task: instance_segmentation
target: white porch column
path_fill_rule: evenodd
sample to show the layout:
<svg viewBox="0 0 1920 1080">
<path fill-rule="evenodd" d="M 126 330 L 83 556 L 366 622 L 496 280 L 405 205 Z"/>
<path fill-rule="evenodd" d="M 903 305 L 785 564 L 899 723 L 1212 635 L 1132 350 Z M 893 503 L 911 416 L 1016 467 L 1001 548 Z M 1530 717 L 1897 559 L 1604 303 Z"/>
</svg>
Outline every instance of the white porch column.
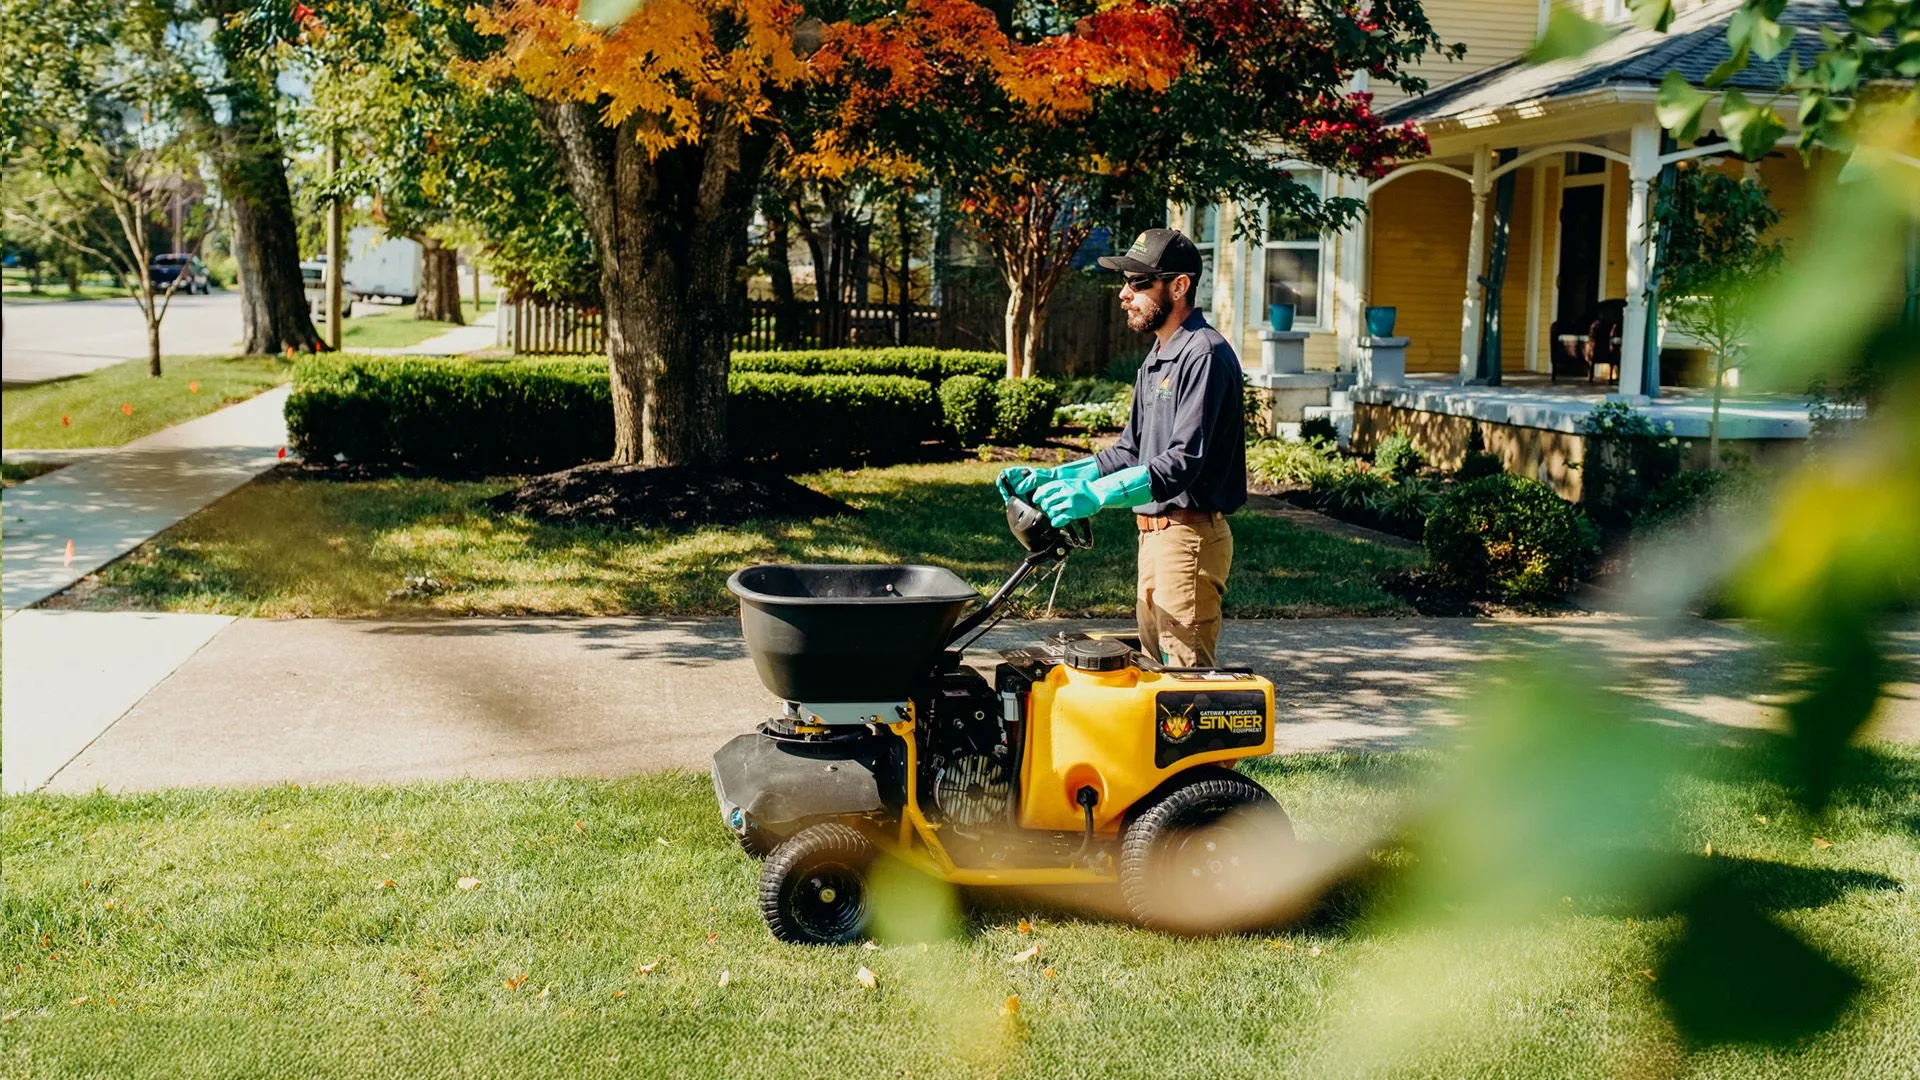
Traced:
<svg viewBox="0 0 1920 1080">
<path fill-rule="evenodd" d="M 1366 210 L 1350 228 L 1341 234 L 1338 250 L 1338 263 L 1334 289 L 1334 313 L 1339 349 L 1339 363 L 1342 370 L 1355 371 L 1357 342 L 1364 334 L 1364 310 L 1368 285 L 1371 204 L 1368 180 L 1342 177 L 1339 181 L 1341 193 L 1366 203 Z"/>
<path fill-rule="evenodd" d="M 1479 279 L 1484 270 L 1487 195 L 1490 189 L 1490 146 L 1482 145 L 1475 148 L 1471 180 L 1472 209 L 1467 261 L 1466 286 L 1462 316 L 1458 382 L 1464 384 L 1473 379 L 1476 373 L 1481 309 L 1481 290 Z"/>
<path fill-rule="evenodd" d="M 1528 371 L 1540 371 L 1539 353 L 1544 252 L 1546 163 L 1544 159 L 1532 165 L 1530 183 L 1532 196 L 1530 226 L 1528 305 L 1526 323 L 1525 366 Z"/>
<path fill-rule="evenodd" d="M 1626 306 L 1623 320 L 1618 392 L 1629 397 L 1640 395 L 1646 358 L 1647 300 L 1652 243 L 1649 194 L 1651 185 L 1659 172 L 1660 128 L 1651 119 L 1636 124 L 1631 131 L 1629 170 L 1631 191 L 1628 204 L 1626 246 Z"/>
</svg>

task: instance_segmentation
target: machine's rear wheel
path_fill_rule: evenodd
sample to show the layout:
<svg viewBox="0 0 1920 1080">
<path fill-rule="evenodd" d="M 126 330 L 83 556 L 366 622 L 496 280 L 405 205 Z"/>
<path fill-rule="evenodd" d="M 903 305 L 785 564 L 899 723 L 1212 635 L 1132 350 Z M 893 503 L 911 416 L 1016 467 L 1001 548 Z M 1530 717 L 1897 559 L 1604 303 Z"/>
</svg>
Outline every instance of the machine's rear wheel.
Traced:
<svg viewBox="0 0 1920 1080">
<path fill-rule="evenodd" d="M 868 870 L 877 852 L 870 842 L 849 826 L 826 822 L 806 828 L 775 848 L 763 866 L 759 893 L 762 913 L 773 935 L 780 940 L 804 944 L 840 944 L 860 939 L 868 922 Z"/>
<path fill-rule="evenodd" d="M 1122 833 L 1119 876 L 1125 902 L 1134 918 L 1149 927 L 1186 933 L 1219 933 L 1250 929 L 1272 920 L 1280 905 L 1285 860 L 1294 835 L 1289 819 L 1269 792 L 1253 781 L 1224 767 L 1204 766 L 1189 770 L 1135 813 Z"/>
</svg>

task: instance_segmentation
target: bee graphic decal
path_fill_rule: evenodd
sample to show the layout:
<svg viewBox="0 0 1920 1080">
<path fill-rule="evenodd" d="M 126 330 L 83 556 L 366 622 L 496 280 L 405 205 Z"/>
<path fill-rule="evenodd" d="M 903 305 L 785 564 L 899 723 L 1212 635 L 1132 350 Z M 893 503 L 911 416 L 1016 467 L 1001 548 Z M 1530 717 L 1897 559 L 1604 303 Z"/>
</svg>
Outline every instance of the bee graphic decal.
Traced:
<svg viewBox="0 0 1920 1080">
<path fill-rule="evenodd" d="M 1192 735 L 1194 728 L 1193 713 L 1195 706 L 1190 704 L 1176 713 L 1163 705 L 1159 707 L 1162 715 L 1158 725 L 1161 736 L 1171 743 L 1183 742 Z"/>
</svg>

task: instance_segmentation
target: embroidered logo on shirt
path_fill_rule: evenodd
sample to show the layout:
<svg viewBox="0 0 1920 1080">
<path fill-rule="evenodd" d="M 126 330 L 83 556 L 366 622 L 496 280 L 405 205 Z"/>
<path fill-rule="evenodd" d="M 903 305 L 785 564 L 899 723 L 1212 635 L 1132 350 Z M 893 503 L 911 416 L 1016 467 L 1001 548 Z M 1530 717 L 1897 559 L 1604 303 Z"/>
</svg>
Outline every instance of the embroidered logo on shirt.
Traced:
<svg viewBox="0 0 1920 1080">
<path fill-rule="evenodd" d="M 1158 397 L 1167 398 L 1172 396 L 1171 374 L 1162 376 L 1156 387 L 1156 393 Z"/>
</svg>

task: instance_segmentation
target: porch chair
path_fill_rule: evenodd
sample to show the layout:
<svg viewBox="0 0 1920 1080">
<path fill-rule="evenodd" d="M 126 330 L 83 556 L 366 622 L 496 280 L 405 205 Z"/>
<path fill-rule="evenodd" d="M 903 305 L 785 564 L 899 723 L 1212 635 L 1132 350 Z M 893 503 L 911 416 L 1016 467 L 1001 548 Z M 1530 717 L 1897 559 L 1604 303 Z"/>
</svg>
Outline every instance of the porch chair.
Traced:
<svg viewBox="0 0 1920 1080">
<path fill-rule="evenodd" d="M 1591 368 L 1586 353 L 1588 334 L 1597 316 L 1596 308 L 1590 307 L 1584 311 L 1555 321 L 1550 325 L 1549 338 L 1550 382 L 1556 383 L 1561 375 L 1590 376 Z"/>
<path fill-rule="evenodd" d="M 1593 382 L 1597 368 L 1603 364 L 1611 366 L 1616 381 L 1620 373 L 1621 342 L 1626 302 L 1624 299 L 1608 299 L 1599 303 L 1585 343 L 1588 382 Z"/>
</svg>

